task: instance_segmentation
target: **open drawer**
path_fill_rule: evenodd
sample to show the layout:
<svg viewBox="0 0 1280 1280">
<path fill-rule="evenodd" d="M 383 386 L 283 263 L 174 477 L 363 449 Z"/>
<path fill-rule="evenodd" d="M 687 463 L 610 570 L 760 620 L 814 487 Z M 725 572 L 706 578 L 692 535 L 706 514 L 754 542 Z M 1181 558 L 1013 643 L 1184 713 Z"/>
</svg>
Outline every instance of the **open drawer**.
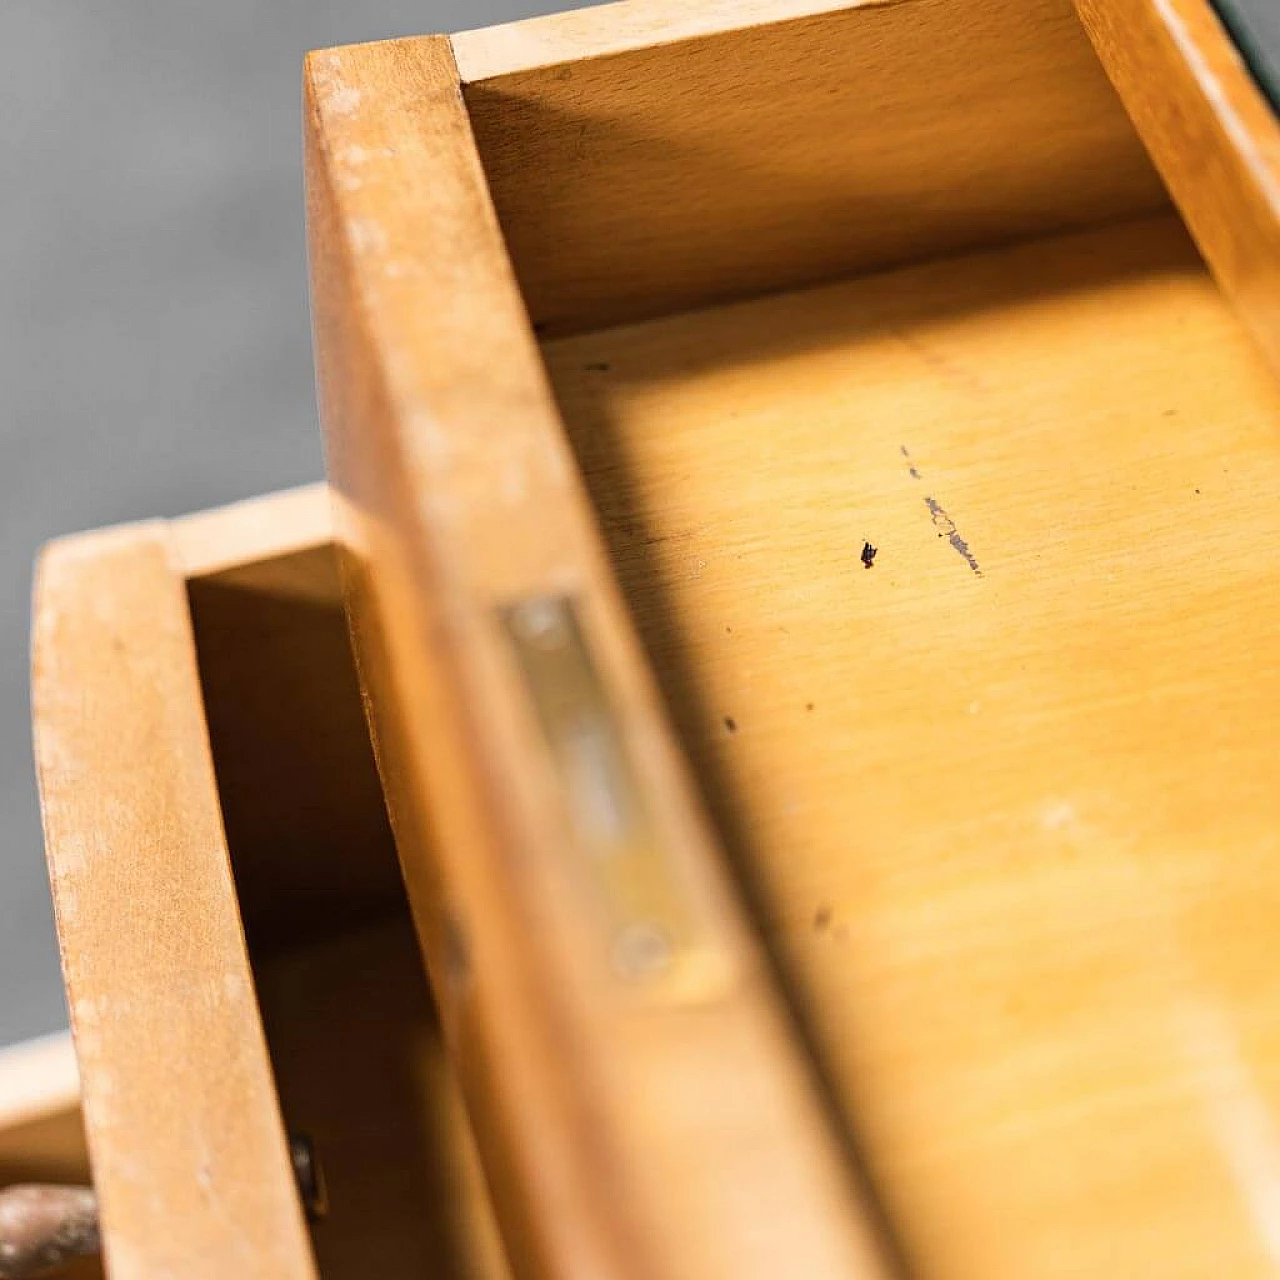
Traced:
<svg viewBox="0 0 1280 1280">
<path fill-rule="evenodd" d="M 158 1258 L 205 1259 L 185 1275 L 413 1274 L 430 1248 L 477 1276 L 503 1266 L 535 1278 L 1265 1276 L 1280 1256 L 1280 770 L 1269 737 L 1280 703 L 1280 555 L 1268 530 L 1279 470 L 1280 130 L 1208 7 L 1197 0 L 1079 0 L 1038 0 L 753 0 L 695 5 L 654 0 L 479 32 L 321 51 L 306 64 L 308 208 L 318 380 L 335 514 L 332 542 L 308 504 L 108 535 L 50 559 L 37 630 L 37 722 L 56 895 L 113 1275 L 152 1275 Z M 307 1238 L 287 1168 L 283 1125 L 312 1131 L 330 1174 L 335 1216 Z M 336 564 L 358 676 L 344 665 Z M 359 1270 L 385 1228 L 391 1261 Z M 314 670 L 301 633 L 328 636 Z M 158 1165 L 124 1142 L 141 1126 Z"/>
<path fill-rule="evenodd" d="M 1100 3 L 1059 0 L 906 0 L 900 3 L 628 4 L 461 36 L 319 52 L 308 62 L 309 204 L 318 370 L 352 617 L 390 804 L 434 974 L 459 1025 L 460 1064 L 510 1237 L 541 1274 L 732 1275 L 907 1273 L 931 1277 L 1265 1274 L 1275 1264 L 1280 1084 L 1280 772 L 1268 731 L 1279 709 L 1280 555 L 1266 530 L 1280 472 L 1280 393 L 1262 354 L 1276 345 L 1280 131 L 1206 4 Z M 609 944 L 668 910 L 678 914 L 674 990 L 619 978 Z M 589 834 L 603 774 L 612 819 L 641 808 L 645 830 L 603 846 Z M 630 912 L 613 857 L 662 881 L 664 905 Z M 448 936 L 467 938 L 468 981 L 453 984 L 439 955 Z M 871 1242 L 852 1263 L 832 1215 Z M 526 1065 L 517 1089 L 492 1067 L 513 1052 Z M 615 739 L 632 765 L 621 783 L 608 770 Z M 529 630 L 561 657 L 530 662 Z M 592 666 L 598 702 L 567 678 Z"/>
<path fill-rule="evenodd" d="M 507 1274 L 413 934 L 364 721 L 340 598 L 327 492 L 320 486 L 186 518 L 81 535 L 46 548 L 38 577 L 34 693 L 37 751 L 53 888 L 108 1275 L 118 1277 L 449 1277 L 496 1280 Z M 286 1127 L 312 1145 L 326 1190 L 327 1212 L 307 1230 L 286 1147 Z M 76 1176 L 61 1166 L 6 1170 L 27 1180 Z"/>
</svg>

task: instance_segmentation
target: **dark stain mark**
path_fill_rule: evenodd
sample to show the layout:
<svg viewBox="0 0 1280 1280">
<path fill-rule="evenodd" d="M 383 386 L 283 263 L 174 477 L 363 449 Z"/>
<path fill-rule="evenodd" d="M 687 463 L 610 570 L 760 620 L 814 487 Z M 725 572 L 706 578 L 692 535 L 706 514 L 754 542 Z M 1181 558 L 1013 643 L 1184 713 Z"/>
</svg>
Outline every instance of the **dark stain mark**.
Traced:
<svg viewBox="0 0 1280 1280">
<path fill-rule="evenodd" d="M 868 542 L 864 541 L 860 559 L 865 569 L 870 569 L 873 565 L 879 549 Z"/>
<path fill-rule="evenodd" d="M 729 733 L 734 733 L 737 729 L 737 724 L 733 717 L 727 716 L 724 719 L 724 724 Z"/>
<path fill-rule="evenodd" d="M 826 930 L 831 923 L 833 911 L 831 907 L 825 904 L 820 906 L 815 913 L 814 918 L 814 928 L 820 932 Z"/>
<path fill-rule="evenodd" d="M 603 361 L 585 363 L 583 367 L 585 371 L 596 373 L 608 373 L 612 371 L 612 367 L 610 363 Z"/>
<path fill-rule="evenodd" d="M 1194 491 L 1195 494 L 1198 495 L 1202 492 L 1199 488 L 1195 488 Z"/>
<path fill-rule="evenodd" d="M 913 464 L 908 469 L 910 474 L 914 479 L 919 480 L 922 478 L 919 471 Z"/>
<path fill-rule="evenodd" d="M 1177 409 L 1171 408 L 1163 411 L 1162 416 L 1167 418 L 1177 416 Z"/>
<path fill-rule="evenodd" d="M 911 455 L 905 445 L 900 445 L 900 452 L 903 457 L 909 459 Z"/>
<path fill-rule="evenodd" d="M 951 545 L 965 560 L 975 575 L 982 576 L 982 571 L 968 544 L 958 532 L 954 523 L 939 503 L 932 497 L 925 497 L 924 502 L 931 515 L 935 527 L 939 532 L 939 536 L 945 536 Z"/>
<path fill-rule="evenodd" d="M 813 702 L 809 702 L 805 704 L 805 709 L 807 712 L 811 712 L 815 710 L 815 705 Z"/>
<path fill-rule="evenodd" d="M 732 628 L 726 625 L 725 630 L 726 634 L 732 634 Z"/>
</svg>

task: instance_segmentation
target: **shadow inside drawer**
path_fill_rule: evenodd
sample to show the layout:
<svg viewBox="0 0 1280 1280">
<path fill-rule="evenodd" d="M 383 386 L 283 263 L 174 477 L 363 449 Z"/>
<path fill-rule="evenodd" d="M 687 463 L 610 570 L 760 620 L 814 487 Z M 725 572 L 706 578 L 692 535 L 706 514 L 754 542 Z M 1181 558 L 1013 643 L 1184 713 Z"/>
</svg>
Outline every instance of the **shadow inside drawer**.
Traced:
<svg viewBox="0 0 1280 1280">
<path fill-rule="evenodd" d="M 311 1229 L 319 1270 L 326 1277 L 503 1277 L 506 1271 L 466 1120 L 451 1074 L 411 922 L 363 712 L 343 614 L 334 549 L 324 544 L 190 581 L 189 590 L 207 717 L 227 835 L 266 1037 L 286 1126 L 311 1139 L 327 1186 L 329 1210 Z"/>
</svg>

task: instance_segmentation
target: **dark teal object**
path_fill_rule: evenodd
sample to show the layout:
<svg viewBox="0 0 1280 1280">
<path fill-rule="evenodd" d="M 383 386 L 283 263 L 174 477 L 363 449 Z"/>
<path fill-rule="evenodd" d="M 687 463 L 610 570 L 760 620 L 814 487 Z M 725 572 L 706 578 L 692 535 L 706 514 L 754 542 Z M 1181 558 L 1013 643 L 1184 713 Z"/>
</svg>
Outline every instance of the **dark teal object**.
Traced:
<svg viewBox="0 0 1280 1280">
<path fill-rule="evenodd" d="M 1215 6 L 1224 24 L 1229 30 L 1254 77 L 1276 111 L 1280 113 L 1280 0 L 1215 0 Z"/>
</svg>

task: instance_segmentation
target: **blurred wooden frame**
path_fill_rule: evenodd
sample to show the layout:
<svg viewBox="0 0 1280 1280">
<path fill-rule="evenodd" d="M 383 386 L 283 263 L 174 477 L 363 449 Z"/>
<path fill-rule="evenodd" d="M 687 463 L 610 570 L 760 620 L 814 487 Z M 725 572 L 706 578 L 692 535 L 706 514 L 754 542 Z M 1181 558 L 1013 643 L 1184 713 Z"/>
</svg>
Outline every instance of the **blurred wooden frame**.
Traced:
<svg viewBox="0 0 1280 1280">
<path fill-rule="evenodd" d="M 86 1183 L 90 1178 L 80 1110 L 79 1078 L 72 1041 L 68 1032 L 17 1044 L 0 1051 L 0 1186 L 21 1182 Z"/>
<path fill-rule="evenodd" d="M 60 1033 L 0 1048 L 0 1188 L 23 1183 L 86 1185 L 91 1179 L 81 1111 L 77 1063 L 70 1033 Z M 103 1272 L 99 1258 L 85 1258 L 57 1272 L 61 1280 L 102 1280 Z"/>
</svg>

